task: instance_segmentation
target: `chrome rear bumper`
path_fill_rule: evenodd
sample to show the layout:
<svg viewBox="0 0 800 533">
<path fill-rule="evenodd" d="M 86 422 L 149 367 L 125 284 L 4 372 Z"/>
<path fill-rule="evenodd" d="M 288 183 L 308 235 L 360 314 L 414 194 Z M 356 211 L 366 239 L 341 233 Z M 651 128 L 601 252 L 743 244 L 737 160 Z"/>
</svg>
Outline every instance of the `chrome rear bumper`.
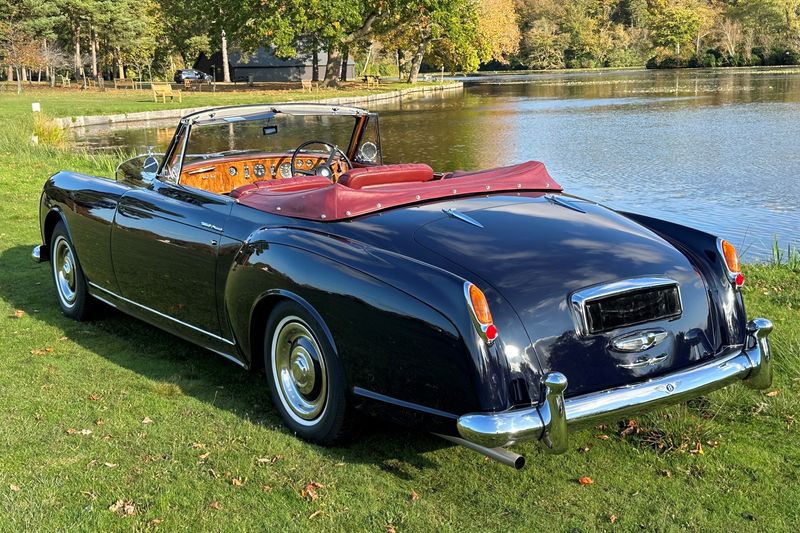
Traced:
<svg viewBox="0 0 800 533">
<path fill-rule="evenodd" d="M 768 337 L 774 326 L 769 320 L 760 318 L 748 322 L 745 346 L 724 352 L 709 362 L 643 382 L 565 399 L 563 393 L 567 385 L 567 378 L 559 372 L 548 373 L 543 380 L 544 400 L 537 406 L 494 413 L 473 413 L 461 416 L 457 423 L 458 431 L 464 439 L 486 447 L 500 447 L 523 441 L 538 440 L 547 451 L 560 454 L 568 448 L 568 428 L 592 425 L 601 420 L 647 410 L 684 401 L 723 387 L 741 379 L 750 388 L 763 389 L 772 384 L 771 356 Z"/>
</svg>

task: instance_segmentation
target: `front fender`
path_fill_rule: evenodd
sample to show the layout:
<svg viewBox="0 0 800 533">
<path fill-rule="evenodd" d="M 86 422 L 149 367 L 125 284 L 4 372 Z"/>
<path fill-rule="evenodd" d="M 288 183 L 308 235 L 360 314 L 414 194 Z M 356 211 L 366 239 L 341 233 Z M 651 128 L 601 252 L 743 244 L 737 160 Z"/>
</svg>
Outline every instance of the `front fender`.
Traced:
<svg viewBox="0 0 800 533">
<path fill-rule="evenodd" d="M 356 242 L 306 230 L 281 228 L 261 230 L 252 235 L 235 259 L 225 286 L 225 306 L 236 336 L 243 343 L 248 339 L 253 306 L 275 293 L 301 299 L 318 312 L 322 323 L 326 324 L 345 368 L 350 386 L 392 402 L 415 404 L 446 413 L 459 414 L 475 408 L 499 409 L 508 405 L 504 369 L 498 365 L 497 351 L 486 348 L 474 331 L 463 294 L 463 279 L 437 267 Z M 253 352 L 248 342 L 244 352 Z"/>
</svg>

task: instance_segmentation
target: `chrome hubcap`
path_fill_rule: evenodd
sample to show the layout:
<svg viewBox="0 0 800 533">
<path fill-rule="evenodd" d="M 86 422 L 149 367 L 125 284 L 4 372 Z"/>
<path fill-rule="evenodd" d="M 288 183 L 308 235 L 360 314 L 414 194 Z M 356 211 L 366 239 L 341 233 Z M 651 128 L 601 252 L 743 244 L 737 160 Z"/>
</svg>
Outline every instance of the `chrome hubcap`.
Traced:
<svg viewBox="0 0 800 533">
<path fill-rule="evenodd" d="M 75 302 L 77 294 L 76 290 L 76 268 L 74 256 L 70 244 L 63 236 L 58 236 L 54 244 L 54 257 L 53 266 L 55 274 L 56 284 L 60 298 L 67 307 L 71 307 Z"/>
<path fill-rule="evenodd" d="M 273 377 L 280 400 L 294 420 L 303 425 L 310 425 L 323 414 L 327 401 L 327 376 L 324 358 L 318 344 L 309 328 L 299 317 L 291 316 L 283 319 L 278 325 L 273 336 L 271 353 Z"/>
</svg>

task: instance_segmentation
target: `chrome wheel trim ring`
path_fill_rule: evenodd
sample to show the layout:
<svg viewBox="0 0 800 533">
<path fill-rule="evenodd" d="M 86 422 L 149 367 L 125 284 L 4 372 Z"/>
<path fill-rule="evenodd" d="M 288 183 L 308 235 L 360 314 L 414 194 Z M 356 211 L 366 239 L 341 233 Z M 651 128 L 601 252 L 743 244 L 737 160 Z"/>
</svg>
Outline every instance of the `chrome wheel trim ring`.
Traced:
<svg viewBox="0 0 800 533">
<path fill-rule="evenodd" d="M 312 426 L 324 415 L 328 401 L 328 379 L 324 356 L 310 328 L 301 318 L 292 315 L 284 318 L 276 326 L 271 345 L 271 360 L 272 374 L 277 394 L 286 411 L 296 423 L 306 426 Z"/>
<path fill-rule="evenodd" d="M 53 267 L 55 282 L 60 301 L 65 307 L 70 308 L 75 305 L 77 298 L 77 266 L 74 254 L 71 245 L 65 237 L 59 235 L 56 239 L 53 246 Z"/>
</svg>

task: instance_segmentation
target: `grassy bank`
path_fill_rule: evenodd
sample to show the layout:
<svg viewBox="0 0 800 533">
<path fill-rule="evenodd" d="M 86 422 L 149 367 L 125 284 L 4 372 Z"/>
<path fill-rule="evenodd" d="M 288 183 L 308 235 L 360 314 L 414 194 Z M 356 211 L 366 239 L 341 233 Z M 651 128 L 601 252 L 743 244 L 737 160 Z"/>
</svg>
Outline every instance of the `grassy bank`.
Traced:
<svg viewBox="0 0 800 533">
<path fill-rule="evenodd" d="M 800 273 L 787 266 L 748 266 L 745 290 L 750 315 L 773 319 L 776 384 L 769 392 L 755 392 L 736 386 L 682 406 L 573 434 L 569 454 L 548 457 L 529 444 L 517 448 L 529 458 L 527 469 L 518 473 L 428 435 L 374 424 L 351 447 L 327 449 L 303 443 L 285 431 L 269 401 L 262 378 L 140 322 L 115 313 L 94 322 L 74 323 L 59 313 L 47 265 L 35 265 L 28 260 L 31 247 L 38 242 L 37 202 L 43 180 L 58 169 L 71 168 L 95 174 L 110 174 L 117 159 L 76 154 L 66 148 L 31 147 L 27 142 L 31 133 L 30 100 L 40 101 L 52 116 L 141 110 L 151 104 L 79 94 L 73 98 L 32 93 L 0 100 L 0 359 L 0 530 L 259 530 L 413 531 L 530 530 L 580 531 L 631 530 L 790 531 L 800 525 L 800 396 Z M 579 484 L 580 477 L 591 477 L 592 484 Z M 184 100 L 185 106 L 212 104 Z"/>
</svg>

